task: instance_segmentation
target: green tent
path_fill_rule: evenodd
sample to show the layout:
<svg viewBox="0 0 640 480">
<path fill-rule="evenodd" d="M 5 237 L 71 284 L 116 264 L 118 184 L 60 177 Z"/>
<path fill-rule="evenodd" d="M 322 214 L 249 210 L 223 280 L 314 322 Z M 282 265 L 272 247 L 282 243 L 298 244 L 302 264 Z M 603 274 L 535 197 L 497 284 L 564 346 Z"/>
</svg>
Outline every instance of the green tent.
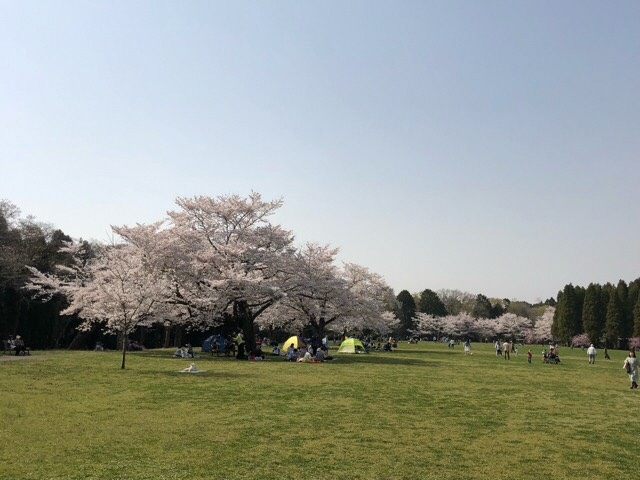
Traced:
<svg viewBox="0 0 640 480">
<path fill-rule="evenodd" d="M 338 353 L 364 353 L 365 349 L 362 343 L 359 339 L 355 338 L 346 338 L 341 344 L 337 352 Z"/>
</svg>

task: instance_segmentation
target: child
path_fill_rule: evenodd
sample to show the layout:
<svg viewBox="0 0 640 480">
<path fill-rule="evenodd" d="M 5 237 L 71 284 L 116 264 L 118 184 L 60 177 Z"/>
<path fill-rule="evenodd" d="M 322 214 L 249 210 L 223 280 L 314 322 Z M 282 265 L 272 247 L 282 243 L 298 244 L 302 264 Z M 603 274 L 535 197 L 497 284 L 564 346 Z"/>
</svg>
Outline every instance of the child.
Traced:
<svg viewBox="0 0 640 480">
<path fill-rule="evenodd" d="M 529 364 L 532 362 L 532 351 L 530 348 L 527 353 L 527 360 Z"/>
</svg>

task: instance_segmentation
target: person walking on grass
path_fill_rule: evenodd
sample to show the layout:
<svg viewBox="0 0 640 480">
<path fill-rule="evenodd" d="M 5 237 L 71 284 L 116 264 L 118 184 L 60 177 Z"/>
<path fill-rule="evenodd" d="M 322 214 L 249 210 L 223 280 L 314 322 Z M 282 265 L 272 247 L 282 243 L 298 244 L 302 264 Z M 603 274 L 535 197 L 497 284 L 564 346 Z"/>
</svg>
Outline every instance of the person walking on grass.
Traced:
<svg viewBox="0 0 640 480">
<path fill-rule="evenodd" d="M 527 360 L 530 365 L 532 362 L 532 351 L 530 348 L 527 353 Z"/>
<path fill-rule="evenodd" d="M 587 350 L 587 352 L 589 364 L 595 364 L 596 350 L 593 344 L 590 344 L 590 346 Z"/>
<path fill-rule="evenodd" d="M 508 340 L 504 340 L 506 341 L 503 344 L 503 353 L 505 361 L 510 359 L 510 344 Z"/>
<path fill-rule="evenodd" d="M 638 379 L 638 361 L 634 350 L 630 350 L 628 356 L 625 360 L 623 367 L 626 371 L 629 377 L 631 384 L 631 389 L 634 389 L 638 387 L 637 381 Z"/>
</svg>

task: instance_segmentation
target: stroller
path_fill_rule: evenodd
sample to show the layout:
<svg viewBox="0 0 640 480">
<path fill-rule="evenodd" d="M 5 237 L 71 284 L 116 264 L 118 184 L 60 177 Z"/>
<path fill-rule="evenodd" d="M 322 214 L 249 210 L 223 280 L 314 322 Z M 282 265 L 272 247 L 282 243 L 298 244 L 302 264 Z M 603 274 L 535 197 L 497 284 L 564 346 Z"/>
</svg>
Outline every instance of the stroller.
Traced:
<svg viewBox="0 0 640 480">
<path fill-rule="evenodd" d="M 560 363 L 560 359 L 558 355 L 554 352 L 552 351 L 544 354 L 543 361 L 544 363 L 553 364 L 558 364 Z"/>
</svg>

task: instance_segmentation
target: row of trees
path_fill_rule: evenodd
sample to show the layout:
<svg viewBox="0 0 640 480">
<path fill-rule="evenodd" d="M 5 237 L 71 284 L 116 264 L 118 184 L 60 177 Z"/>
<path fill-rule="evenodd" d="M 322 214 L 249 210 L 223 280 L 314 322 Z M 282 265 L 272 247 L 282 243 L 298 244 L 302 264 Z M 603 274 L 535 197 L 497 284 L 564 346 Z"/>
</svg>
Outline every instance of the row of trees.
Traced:
<svg viewBox="0 0 640 480">
<path fill-rule="evenodd" d="M 517 341 L 529 343 L 541 343 L 552 339 L 551 328 L 555 307 L 546 306 L 544 311 L 539 317 L 532 319 L 511 313 L 505 313 L 496 318 L 476 317 L 468 313 L 460 313 L 456 315 L 448 315 L 440 317 L 417 312 L 415 326 L 411 333 L 415 336 L 429 338 L 434 337 L 438 338 L 446 337 L 459 339 L 464 338 L 479 341 L 488 341 L 503 338 L 512 341 Z"/>
<path fill-rule="evenodd" d="M 243 331 L 252 349 L 255 331 L 285 331 L 322 336 L 326 331 L 392 334 L 399 338 L 429 334 L 483 338 L 500 336 L 523 337 L 539 341 L 549 337 L 566 342 L 581 332 L 612 347 L 640 331 L 639 279 L 627 285 L 621 280 L 617 286 L 592 284 L 586 289 L 569 285 L 559 293 L 552 324 L 546 325 L 556 299 L 535 305 L 506 299 L 493 299 L 456 290 L 424 291 L 413 295 L 404 290 L 396 297 L 380 276 L 359 265 L 336 263 L 337 248 L 310 243 L 295 247 L 293 234 L 269 220 L 281 206 L 283 200 L 265 201 L 256 192 L 245 198 L 237 196 L 178 198 L 177 209 L 153 224 L 112 227 L 118 241 L 108 246 L 72 240 L 60 231 L 29 218 L 21 219 L 17 208 L 6 201 L 0 202 L 0 331 L 4 337 L 21 331 L 34 348 L 57 347 L 71 344 L 76 330 L 94 330 L 97 323 L 125 336 L 145 328 L 162 328 L 167 346 L 170 332 L 218 327 Z"/>
<path fill-rule="evenodd" d="M 574 336 L 585 333 L 592 343 L 603 345 L 610 348 L 623 348 L 630 338 L 640 337 L 640 278 L 628 284 L 621 279 L 616 286 L 610 283 L 603 285 L 592 283 L 586 288 L 569 284 L 565 286 L 563 290 L 558 293 L 556 311 L 553 319 L 552 334 L 565 343 L 569 343 Z"/>
<path fill-rule="evenodd" d="M 450 322 L 456 323 L 460 320 L 464 323 L 468 323 L 466 319 L 483 320 L 493 320 L 504 317 L 509 314 L 516 318 L 520 318 L 531 321 L 531 325 L 544 314 L 548 312 L 548 306 L 553 307 L 556 303 L 554 299 L 549 299 L 545 302 L 534 305 L 520 301 L 512 301 L 508 299 L 491 299 L 481 294 L 474 295 L 464 291 L 447 289 L 436 292 L 427 289 L 418 294 L 412 294 L 405 290 L 401 291 L 397 297 L 398 306 L 396 312 L 396 316 L 400 321 L 396 332 L 399 337 L 409 336 L 423 330 L 419 325 L 420 319 L 427 317 L 432 317 L 436 318 L 447 317 Z M 473 333 L 473 329 L 466 329 L 464 334 Z M 488 322 L 488 325 L 493 325 L 497 322 Z M 500 331 L 499 327 L 496 332 Z"/>
</svg>

